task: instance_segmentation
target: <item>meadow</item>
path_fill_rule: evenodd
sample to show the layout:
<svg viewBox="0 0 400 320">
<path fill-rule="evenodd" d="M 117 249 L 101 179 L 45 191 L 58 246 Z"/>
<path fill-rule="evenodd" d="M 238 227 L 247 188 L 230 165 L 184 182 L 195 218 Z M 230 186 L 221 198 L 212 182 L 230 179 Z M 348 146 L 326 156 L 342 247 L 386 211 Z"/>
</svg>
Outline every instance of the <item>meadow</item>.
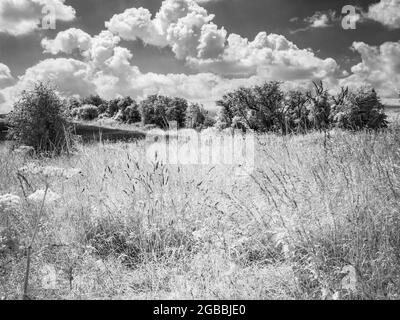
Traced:
<svg viewBox="0 0 400 320">
<path fill-rule="evenodd" d="M 23 199 L 20 205 L 2 218 L 1 224 L 13 225 L 13 239 L 0 247 L 0 299 L 17 299 L 22 296 L 26 260 L 25 248 L 40 206 L 28 200 L 28 195 L 43 187 L 44 181 L 35 175 L 21 174 L 19 169 L 28 163 L 38 161 L 40 165 L 80 169 L 80 174 L 69 179 L 52 178 L 45 181 L 59 198 L 55 201 L 44 204 L 44 215 L 39 226 L 32 257 L 29 290 L 32 299 L 399 299 L 400 289 L 400 128 L 393 115 L 389 129 L 381 132 L 362 132 L 354 133 L 336 130 L 327 134 L 316 132 L 305 135 L 281 136 L 273 134 L 256 135 L 255 168 L 248 176 L 234 176 L 234 166 L 197 165 L 171 165 L 146 157 L 147 143 L 143 140 L 78 144 L 74 154 L 50 159 L 36 159 L 10 150 L 7 142 L 0 143 L 0 194 L 17 194 Z"/>
</svg>

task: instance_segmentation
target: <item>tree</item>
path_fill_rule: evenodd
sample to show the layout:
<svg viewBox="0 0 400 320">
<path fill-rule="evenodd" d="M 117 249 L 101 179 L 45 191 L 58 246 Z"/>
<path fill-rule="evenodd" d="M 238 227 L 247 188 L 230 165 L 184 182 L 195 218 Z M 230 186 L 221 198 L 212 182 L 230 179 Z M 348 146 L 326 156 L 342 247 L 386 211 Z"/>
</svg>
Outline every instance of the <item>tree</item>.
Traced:
<svg viewBox="0 0 400 320">
<path fill-rule="evenodd" d="M 33 90 L 29 91 L 23 91 L 19 100 L 14 105 L 14 110 L 8 115 L 8 121 L 10 128 L 8 135 L 17 145 L 24 145 L 33 147 L 38 153 L 51 153 L 59 154 L 63 151 L 68 151 L 71 142 L 69 132 L 69 127 L 65 117 L 64 110 L 65 107 L 53 88 L 46 84 L 40 82 L 35 84 Z"/>
<path fill-rule="evenodd" d="M 91 96 L 82 99 L 81 104 L 82 105 L 93 105 L 97 107 L 98 107 L 106 102 L 106 101 L 102 99 L 99 95 L 89 95 Z"/>
<path fill-rule="evenodd" d="M 217 101 L 217 105 L 223 108 L 219 115 L 219 125 L 224 123 L 229 126 L 237 126 L 259 131 L 274 131 L 278 129 L 283 129 L 284 125 L 284 120 L 282 114 L 282 108 L 283 92 L 281 91 L 279 82 L 267 82 L 262 85 L 248 88 L 242 87 L 223 96 L 221 100 Z"/>
<path fill-rule="evenodd" d="M 151 95 L 141 102 L 139 108 L 144 125 L 151 124 L 155 125 L 161 128 L 168 128 L 169 124 L 169 121 L 177 121 L 179 127 L 184 127 L 186 115 L 185 114 L 188 107 L 188 103 L 185 99 L 179 98 L 172 98 L 164 96 L 158 95 Z"/>
<path fill-rule="evenodd" d="M 327 130 L 330 126 L 330 121 L 331 105 L 329 102 L 329 98 L 327 90 L 325 89 L 322 81 L 318 82 L 320 83 L 313 82 L 315 89 L 314 93 L 310 91 L 306 94 L 309 99 L 308 102 L 307 107 L 309 111 L 309 117 L 308 115 L 309 120 L 312 124 L 313 128 L 320 130 Z"/>
<path fill-rule="evenodd" d="M 293 90 L 286 93 L 284 103 L 284 107 L 283 111 L 285 124 L 285 133 L 305 133 L 312 128 L 312 124 L 309 119 L 309 114 L 310 112 L 307 108 L 307 104 L 309 100 L 306 94 L 300 91 Z"/>
<path fill-rule="evenodd" d="M 72 110 L 71 115 L 76 117 L 82 120 L 89 121 L 96 119 L 99 115 L 99 111 L 97 107 L 93 105 L 83 105 L 82 107 L 76 108 Z"/>
<path fill-rule="evenodd" d="M 204 128 L 213 126 L 215 123 L 214 119 L 209 115 L 208 111 L 206 111 L 202 105 L 195 103 L 194 104 L 190 104 L 186 112 L 186 125 L 184 125 L 188 128 L 197 129 L 202 129 Z"/>
<path fill-rule="evenodd" d="M 345 89 L 343 87 L 341 92 L 338 96 L 333 97 L 334 103 L 332 107 L 331 117 L 333 124 L 337 127 L 348 130 L 377 129 L 386 128 L 388 124 L 386 116 L 383 111 L 384 108 L 375 90 L 373 89 L 361 88 L 354 92 L 350 92 L 348 88 Z"/>
</svg>

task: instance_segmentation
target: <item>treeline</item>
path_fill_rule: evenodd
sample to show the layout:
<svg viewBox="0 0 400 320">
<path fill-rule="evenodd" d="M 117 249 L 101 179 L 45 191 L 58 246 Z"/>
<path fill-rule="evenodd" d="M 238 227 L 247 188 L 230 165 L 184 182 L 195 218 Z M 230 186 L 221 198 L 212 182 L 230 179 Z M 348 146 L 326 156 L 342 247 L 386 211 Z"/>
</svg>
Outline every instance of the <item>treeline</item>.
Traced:
<svg viewBox="0 0 400 320">
<path fill-rule="evenodd" d="M 188 128 L 201 129 L 213 126 L 219 129 L 234 128 L 259 132 L 278 132 L 282 134 L 303 133 L 313 130 L 325 130 L 336 127 L 349 130 L 376 129 L 386 128 L 388 124 L 383 105 L 374 89 L 364 89 L 353 91 L 343 88 L 338 95 L 330 95 L 322 83 L 314 83 L 315 89 L 305 92 L 295 91 L 283 92 L 280 82 L 267 82 L 258 86 L 240 88 L 225 95 L 216 103 L 221 109 L 215 121 L 201 105 L 190 103 L 184 99 L 153 95 L 138 103 L 130 97 L 120 98 L 107 101 L 96 95 L 79 100 L 75 98 L 62 101 L 54 87 L 38 82 L 31 91 L 23 91 L 19 99 L 14 105 L 13 111 L 7 116 L 8 138 L 14 141 L 16 145 L 32 146 L 37 152 L 57 154 L 70 149 L 73 144 L 72 127 L 68 118 L 74 117 L 84 120 L 109 117 L 128 124 L 140 122 L 144 125 L 149 125 L 167 129 L 171 121 L 176 121 L 179 128 Z"/>
<path fill-rule="evenodd" d="M 149 125 L 165 129 L 168 128 L 169 121 L 176 121 L 179 128 L 186 128 L 203 129 L 215 125 L 218 129 L 235 128 L 260 132 L 278 132 L 283 134 L 298 133 L 305 133 L 312 130 L 323 130 L 335 127 L 349 130 L 378 129 L 387 127 L 387 117 L 384 112 L 384 108 L 375 90 L 362 88 L 354 92 L 344 87 L 338 95 L 330 95 L 322 83 L 314 83 L 314 89 L 305 92 L 293 90 L 284 92 L 281 87 L 281 83 L 272 81 L 254 87 L 242 87 L 223 96 L 216 104 L 221 108 L 216 120 L 199 104 L 191 103 L 182 98 L 174 98 L 158 95 L 151 95 L 139 103 L 130 97 L 120 98 L 107 101 L 96 95 L 81 99 L 72 98 L 67 101 L 68 116 L 83 120 L 91 120 L 105 118 L 112 118 L 120 122 L 130 124 L 140 122 L 144 125 Z"/>
<path fill-rule="evenodd" d="M 130 97 L 119 98 L 107 101 L 96 95 L 92 95 L 82 99 L 71 98 L 66 101 L 67 109 L 67 115 L 73 118 L 88 121 L 98 119 L 111 118 L 122 123 L 131 124 L 140 122 L 143 125 L 150 125 L 165 129 L 167 129 L 170 121 L 176 121 L 179 128 L 191 128 L 200 130 L 214 125 L 215 121 L 204 107 L 196 103 L 189 103 L 186 99 L 174 97 L 175 98 L 159 95 L 151 95 L 139 103 Z"/>
<path fill-rule="evenodd" d="M 362 88 L 356 91 L 351 91 L 344 87 L 338 95 L 330 95 L 322 83 L 314 83 L 314 89 L 306 92 L 296 91 L 282 92 L 281 82 L 267 82 L 262 85 L 247 88 L 243 87 L 225 95 L 217 104 L 222 107 L 216 125 L 220 129 L 231 127 L 254 130 L 260 132 L 274 131 L 284 134 L 297 133 L 305 133 L 312 130 L 326 130 L 334 127 L 348 130 L 377 129 L 386 128 L 388 124 L 383 105 L 374 89 Z"/>
</svg>

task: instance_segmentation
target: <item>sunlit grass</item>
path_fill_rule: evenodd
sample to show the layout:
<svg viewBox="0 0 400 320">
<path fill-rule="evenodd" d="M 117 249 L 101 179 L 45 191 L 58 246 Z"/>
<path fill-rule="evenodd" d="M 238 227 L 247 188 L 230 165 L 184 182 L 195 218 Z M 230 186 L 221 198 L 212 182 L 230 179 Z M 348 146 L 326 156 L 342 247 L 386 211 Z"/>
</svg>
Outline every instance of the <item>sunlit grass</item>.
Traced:
<svg viewBox="0 0 400 320">
<path fill-rule="evenodd" d="M 312 133 L 305 136 L 282 137 L 271 134 L 256 136 L 255 170 L 248 176 L 234 176 L 234 166 L 205 165 L 201 166 L 169 165 L 146 159 L 146 142 L 80 145 L 73 156 L 39 160 L 40 164 L 66 168 L 79 168 L 83 175 L 69 181 L 56 183 L 51 189 L 62 198 L 47 207 L 33 255 L 31 289 L 34 298 L 100 299 L 104 298 L 133 299 L 340 299 L 397 299 L 400 286 L 400 227 L 399 210 L 400 172 L 399 131 L 393 127 L 384 133 L 350 132 Z M 0 194 L 17 194 L 23 199 L 40 188 L 40 181 L 30 178 L 25 181 L 17 177 L 17 170 L 31 160 L 9 151 L 4 143 L 0 148 Z M 1 260 L 2 266 L 0 295 L 7 299 L 20 297 L 23 280 L 24 251 L 17 250 L 2 250 Z M 43 289 L 43 267 L 53 265 L 57 271 L 57 287 L 53 290 Z M 16 218 L 13 237 L 21 243 L 29 236 L 27 229 L 19 226 Z M 13 214 L 17 217 L 29 217 L 33 215 L 31 206 L 24 202 Z M 355 270 L 356 275 L 349 275 L 346 270 Z"/>
</svg>

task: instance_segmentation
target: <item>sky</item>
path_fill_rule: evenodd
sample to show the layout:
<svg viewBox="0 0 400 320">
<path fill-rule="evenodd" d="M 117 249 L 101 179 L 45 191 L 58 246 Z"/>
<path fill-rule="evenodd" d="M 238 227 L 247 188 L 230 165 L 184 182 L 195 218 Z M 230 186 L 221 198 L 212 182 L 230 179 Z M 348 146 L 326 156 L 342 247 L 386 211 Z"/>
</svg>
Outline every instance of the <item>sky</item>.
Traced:
<svg viewBox="0 0 400 320">
<path fill-rule="evenodd" d="M 385 101 L 396 101 L 400 88 L 400 0 L 175 0 L 0 0 L 0 113 L 9 112 L 22 90 L 29 89 L 36 81 L 50 81 L 63 97 L 97 94 L 107 99 L 129 95 L 139 101 L 150 94 L 162 94 L 182 97 L 212 108 L 222 95 L 241 86 L 249 86 L 272 80 L 283 81 L 286 89 L 307 89 L 313 80 L 323 80 L 333 92 L 343 86 L 354 88 L 365 85 L 374 87 Z M 341 13 L 345 5 L 351 5 L 354 11 Z M 355 27 L 346 30 L 342 25 L 346 23 Z"/>
</svg>

